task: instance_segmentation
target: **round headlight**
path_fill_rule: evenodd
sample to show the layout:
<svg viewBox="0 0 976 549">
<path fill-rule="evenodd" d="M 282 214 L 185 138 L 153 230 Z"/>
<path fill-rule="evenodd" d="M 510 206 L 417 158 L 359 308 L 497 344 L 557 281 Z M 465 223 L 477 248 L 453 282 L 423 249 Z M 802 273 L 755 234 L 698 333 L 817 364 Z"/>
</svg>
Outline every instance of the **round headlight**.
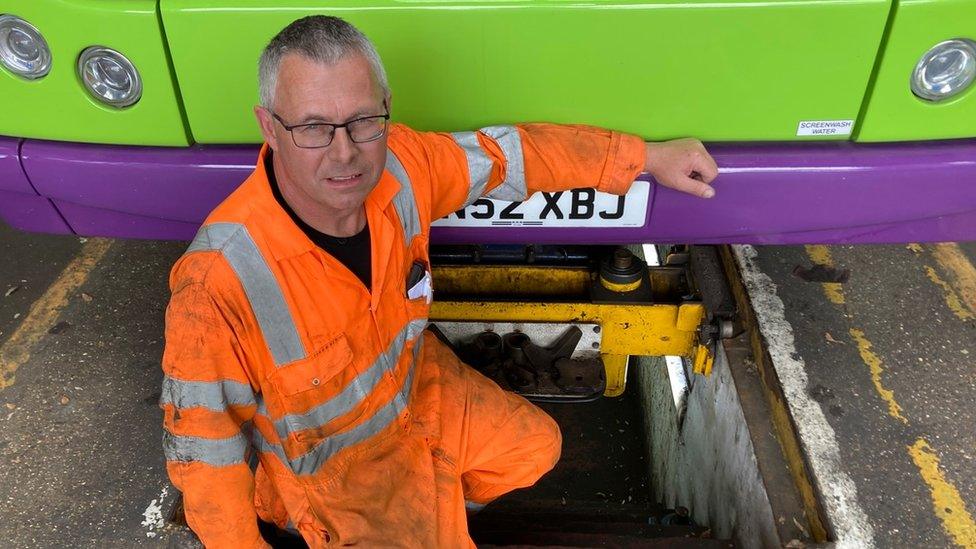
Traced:
<svg viewBox="0 0 976 549">
<path fill-rule="evenodd" d="M 142 83 L 138 72 L 132 63 L 122 54 L 109 48 L 101 47 L 89 47 L 82 52 L 78 62 L 78 70 L 80 78 L 91 95 L 98 100 L 108 105 L 119 108 L 130 106 L 140 100 L 142 89 Z"/>
<path fill-rule="evenodd" d="M 976 42 L 966 39 L 955 39 L 939 43 L 924 54 L 915 67 L 911 80 L 911 88 L 914 94 L 923 99 L 931 101 L 941 101 L 961 93 L 976 79 Z"/>
<path fill-rule="evenodd" d="M 32 25 L 21 18 L 8 14 L 0 15 L 0 63 L 11 72 L 21 77 L 29 79 L 38 79 L 49 73 L 51 66 L 51 52 L 41 33 Z"/>
</svg>

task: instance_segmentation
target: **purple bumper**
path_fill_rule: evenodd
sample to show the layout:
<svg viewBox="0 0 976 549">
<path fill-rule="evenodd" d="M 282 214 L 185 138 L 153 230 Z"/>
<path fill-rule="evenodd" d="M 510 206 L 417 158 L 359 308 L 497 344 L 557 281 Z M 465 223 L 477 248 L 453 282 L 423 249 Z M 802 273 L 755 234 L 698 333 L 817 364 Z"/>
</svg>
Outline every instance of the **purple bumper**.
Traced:
<svg viewBox="0 0 976 549">
<path fill-rule="evenodd" d="M 18 139 L 0 137 L 0 216 L 10 224 L 23 230 L 64 234 L 71 234 L 71 230 L 49 199 L 39 195 L 26 176 L 20 161 L 20 149 L 22 141 Z"/>
<path fill-rule="evenodd" d="M 847 143 L 795 144 L 716 144 L 709 147 L 721 168 L 716 197 L 706 201 L 655 186 L 644 226 L 631 228 L 433 228 L 434 243 L 751 243 L 755 244 L 856 243 L 976 240 L 976 140 L 862 145 Z M 91 145 L 0 138 L 0 217 L 24 230 L 99 236 L 189 240 L 209 211 L 250 173 L 257 154 L 256 146 L 199 146 L 181 149 Z"/>
</svg>

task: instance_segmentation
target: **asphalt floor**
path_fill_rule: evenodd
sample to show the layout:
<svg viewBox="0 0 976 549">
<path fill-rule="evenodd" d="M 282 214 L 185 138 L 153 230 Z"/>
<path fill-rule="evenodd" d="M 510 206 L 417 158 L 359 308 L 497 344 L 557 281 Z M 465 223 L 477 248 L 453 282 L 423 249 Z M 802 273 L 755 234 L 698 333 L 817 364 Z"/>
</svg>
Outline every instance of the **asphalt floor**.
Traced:
<svg viewBox="0 0 976 549">
<path fill-rule="evenodd" d="M 169 268 L 184 250 L 186 243 L 91 239 L 22 233 L 0 224 L 0 517 L 0 538 L 4 547 L 165 547 L 189 543 L 181 529 L 166 525 L 176 498 L 164 475 L 158 406 L 163 322 Z M 758 264 L 776 284 L 809 374 L 809 389 L 834 428 L 847 471 L 857 486 L 858 499 L 873 526 L 877 547 L 928 547 L 975 546 L 976 478 L 976 427 L 971 406 L 976 399 L 976 244 L 911 246 L 759 247 Z M 618 471 L 627 487 L 619 493 L 598 489 L 599 482 L 577 482 L 592 492 L 592 505 L 611 500 L 627 508 L 646 480 L 633 476 L 642 467 L 629 463 Z M 591 462 L 577 462 L 587 474 L 566 473 L 565 481 L 542 485 L 539 497 L 562 504 L 561 486 L 600 472 Z M 639 455 L 632 433 L 625 428 L 629 455 Z M 826 287 L 822 280 L 842 280 Z"/>
<path fill-rule="evenodd" d="M 165 476 L 161 445 L 161 414 L 157 405 L 160 392 L 163 314 L 168 293 L 166 273 L 185 248 L 185 243 L 104 240 L 20 233 L 5 226 L 0 227 L 0 461 L 0 539 L 3 547 L 128 547 L 147 545 L 167 546 L 170 531 L 156 529 L 161 516 L 170 512 L 175 498 Z"/>
<path fill-rule="evenodd" d="M 835 434 L 844 468 L 856 485 L 857 499 L 872 526 L 876 546 L 898 548 L 976 547 L 976 415 L 973 411 L 976 395 L 976 242 L 916 245 L 759 247 L 757 265 L 776 285 L 795 338 L 796 350 L 806 365 L 809 393 L 820 405 Z"/>
</svg>

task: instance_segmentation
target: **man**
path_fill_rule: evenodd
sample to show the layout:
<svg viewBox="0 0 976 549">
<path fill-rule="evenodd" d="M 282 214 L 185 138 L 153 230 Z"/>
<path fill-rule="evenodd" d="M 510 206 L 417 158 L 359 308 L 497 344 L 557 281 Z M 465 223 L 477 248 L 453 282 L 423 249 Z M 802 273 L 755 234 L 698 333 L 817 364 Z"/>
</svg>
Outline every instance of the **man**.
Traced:
<svg viewBox="0 0 976 549">
<path fill-rule="evenodd" d="M 293 22 L 270 42 L 260 60 L 261 105 L 254 109 L 265 141 L 254 173 L 212 213 L 171 274 L 172 299 L 167 311 L 163 393 L 164 445 L 171 480 L 183 493 L 187 522 L 208 547 L 264 547 L 257 519 L 300 534 L 310 546 L 341 545 L 429 547 L 469 546 L 465 508 L 479 507 L 514 489 L 531 485 L 557 462 L 561 442 L 558 427 L 545 413 L 465 366 L 434 337 L 423 337 L 429 305 L 428 239 L 429 223 L 485 195 L 517 201 L 538 190 L 562 190 L 566 181 L 622 194 L 642 169 L 651 172 L 661 184 L 708 197 L 718 169 L 699 142 L 692 140 L 647 145 L 636 137 L 598 129 L 540 124 L 495 127 L 455 134 L 423 133 L 388 123 L 391 100 L 384 69 L 371 43 L 357 30 L 338 18 L 315 16 Z"/>
</svg>

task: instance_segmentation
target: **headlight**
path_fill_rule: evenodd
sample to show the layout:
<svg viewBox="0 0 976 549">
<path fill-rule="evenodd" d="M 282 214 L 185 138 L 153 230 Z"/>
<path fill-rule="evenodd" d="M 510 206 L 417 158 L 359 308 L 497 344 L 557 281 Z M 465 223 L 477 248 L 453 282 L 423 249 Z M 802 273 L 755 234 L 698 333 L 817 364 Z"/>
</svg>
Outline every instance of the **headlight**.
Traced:
<svg viewBox="0 0 976 549">
<path fill-rule="evenodd" d="M 95 46 L 85 49 L 80 56 L 78 62 L 78 70 L 80 78 L 88 90 L 97 100 L 114 107 L 121 108 L 129 106 L 137 102 L 141 96 L 142 86 L 139 74 L 133 64 L 122 54 L 109 48 Z"/>
<path fill-rule="evenodd" d="M 18 76 L 29 79 L 38 79 L 49 73 L 51 66 L 51 52 L 41 33 L 32 25 L 21 18 L 8 14 L 0 15 L 0 63 L 7 69 Z"/>
<path fill-rule="evenodd" d="M 971 84 L 976 76 L 976 42 L 966 39 L 955 39 L 939 43 L 924 54 L 915 67 L 911 80 L 911 88 L 914 94 L 923 99 L 931 101 L 941 101 L 961 93 Z"/>
</svg>

